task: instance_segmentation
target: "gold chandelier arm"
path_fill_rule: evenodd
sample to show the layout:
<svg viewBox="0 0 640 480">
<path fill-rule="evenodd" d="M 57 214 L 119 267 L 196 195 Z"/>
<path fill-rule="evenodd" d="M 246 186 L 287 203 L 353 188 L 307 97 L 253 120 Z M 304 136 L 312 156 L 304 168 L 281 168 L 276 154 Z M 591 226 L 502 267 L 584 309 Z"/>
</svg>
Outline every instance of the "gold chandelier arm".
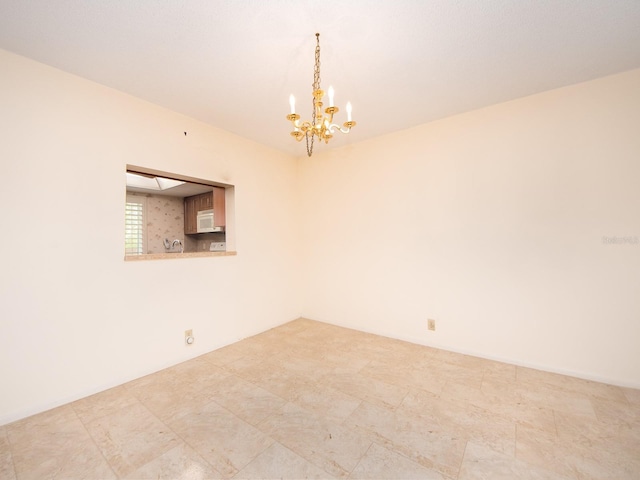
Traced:
<svg viewBox="0 0 640 480">
<path fill-rule="evenodd" d="M 347 106 L 348 121 L 343 124 L 343 126 L 333 123 L 334 115 L 339 112 L 339 108 L 333 105 L 334 93 L 333 87 L 329 87 L 329 107 L 323 110 L 323 99 L 325 92 L 321 89 L 320 82 L 320 47 L 319 38 L 320 34 L 316 32 L 316 43 L 314 69 L 313 93 L 313 105 L 311 121 L 300 122 L 300 116 L 295 111 L 295 97 L 290 96 L 291 113 L 286 118 L 293 124 L 294 130 L 290 133 L 297 141 L 301 141 L 304 136 L 306 140 L 307 152 L 308 156 L 312 156 L 314 141 L 314 137 L 318 137 L 318 140 L 328 143 L 336 130 L 344 134 L 349 133 L 352 127 L 357 123 L 351 120 L 351 105 L 348 101 Z"/>
<path fill-rule="evenodd" d="M 298 128 L 299 124 L 300 115 L 298 114 L 293 113 L 286 116 L 287 120 L 291 121 L 294 126 L 294 127 Z"/>
<path fill-rule="evenodd" d="M 339 125 L 334 123 L 329 125 L 327 129 L 330 133 L 334 133 L 336 129 L 342 133 L 344 134 L 349 133 L 352 127 L 356 125 L 355 121 L 344 122 L 344 128 Z"/>
</svg>

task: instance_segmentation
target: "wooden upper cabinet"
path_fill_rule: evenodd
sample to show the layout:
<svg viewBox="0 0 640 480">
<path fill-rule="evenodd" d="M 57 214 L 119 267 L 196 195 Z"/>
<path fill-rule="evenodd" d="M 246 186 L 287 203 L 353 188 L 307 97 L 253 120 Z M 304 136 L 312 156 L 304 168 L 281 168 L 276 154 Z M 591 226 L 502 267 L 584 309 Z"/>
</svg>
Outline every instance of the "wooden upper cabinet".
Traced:
<svg viewBox="0 0 640 480">
<path fill-rule="evenodd" d="M 225 189 L 221 187 L 213 187 L 213 193 L 212 198 L 214 213 L 214 226 L 218 226 L 222 227 L 226 226 L 225 205 Z"/>
<path fill-rule="evenodd" d="M 210 193 L 205 193 L 197 196 L 198 200 L 198 211 L 206 210 L 210 210 L 214 208 L 214 201 L 213 194 L 209 192 Z"/>
<path fill-rule="evenodd" d="M 214 214 L 214 227 L 223 227 L 226 225 L 225 210 L 225 189 L 222 187 L 212 187 L 214 191 L 184 198 L 184 234 L 197 234 L 197 212 L 204 210 L 213 210 Z"/>
<path fill-rule="evenodd" d="M 197 233 L 197 222 L 198 200 L 196 195 L 191 197 L 186 197 L 184 200 L 184 234 L 193 234 Z"/>
</svg>

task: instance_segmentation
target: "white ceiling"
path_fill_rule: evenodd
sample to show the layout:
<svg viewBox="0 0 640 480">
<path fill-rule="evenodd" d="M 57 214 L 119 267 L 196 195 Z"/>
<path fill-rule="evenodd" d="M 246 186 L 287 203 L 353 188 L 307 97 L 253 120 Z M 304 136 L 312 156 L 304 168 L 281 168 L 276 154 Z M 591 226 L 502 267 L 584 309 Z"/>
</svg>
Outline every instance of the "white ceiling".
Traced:
<svg viewBox="0 0 640 480">
<path fill-rule="evenodd" d="M 350 135 L 336 136 L 324 149 L 348 144 L 480 107 L 595 78 L 640 67 L 640 0 L 295 0 L 146 0 L 124 1 L 55 0 L 0 0 L 0 47 L 128 93 L 294 155 L 304 155 L 304 147 L 289 136 L 290 124 L 286 121 L 289 93 L 295 94 L 303 120 L 311 116 L 311 89 L 316 31 L 321 33 L 322 87 L 335 86 L 337 106 L 343 107 L 338 119 L 342 124 L 346 100 L 352 101 L 354 118 L 358 123 Z"/>
</svg>

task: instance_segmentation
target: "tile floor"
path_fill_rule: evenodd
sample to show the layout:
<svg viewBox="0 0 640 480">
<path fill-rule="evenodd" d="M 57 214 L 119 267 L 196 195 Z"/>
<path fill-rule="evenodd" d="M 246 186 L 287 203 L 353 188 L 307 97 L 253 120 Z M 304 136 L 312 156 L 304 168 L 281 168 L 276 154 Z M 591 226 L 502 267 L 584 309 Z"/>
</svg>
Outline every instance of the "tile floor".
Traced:
<svg viewBox="0 0 640 480">
<path fill-rule="evenodd" d="M 38 415 L 0 427 L 0 479 L 195 479 L 336 478 L 359 479 L 573 479 L 640 479 L 640 391 L 602 384 L 447 352 L 301 319 L 149 376 Z"/>
</svg>

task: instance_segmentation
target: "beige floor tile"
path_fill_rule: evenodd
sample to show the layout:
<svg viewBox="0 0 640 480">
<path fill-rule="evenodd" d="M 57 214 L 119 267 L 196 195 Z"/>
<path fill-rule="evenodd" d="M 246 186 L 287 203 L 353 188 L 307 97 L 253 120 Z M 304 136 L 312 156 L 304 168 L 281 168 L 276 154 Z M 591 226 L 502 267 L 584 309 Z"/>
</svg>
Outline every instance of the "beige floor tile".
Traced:
<svg viewBox="0 0 640 480">
<path fill-rule="evenodd" d="M 571 457 L 573 466 L 580 480 L 606 480 L 610 479 L 621 480 L 637 480 L 640 476 L 640 459 L 637 458 L 637 450 L 635 450 L 632 457 L 628 456 L 622 458 L 618 455 L 610 455 L 606 452 L 592 452 L 593 455 L 586 454 L 581 457 Z M 612 444 L 611 447 L 616 448 Z"/>
<path fill-rule="evenodd" d="M 117 477 L 105 460 L 71 407 L 67 405 L 26 419 L 7 426 L 6 430 L 12 453 L 16 476 L 19 480 L 50 478 L 79 479 L 84 478 L 98 478 L 111 479 Z"/>
<path fill-rule="evenodd" d="M 198 411 L 179 417 L 168 425 L 210 464 L 226 478 L 232 477 L 258 455 L 268 448 L 273 442 L 273 440 L 226 409 L 214 402 L 210 402 Z"/>
<path fill-rule="evenodd" d="M 454 384 L 463 385 L 468 388 L 475 389 L 481 389 L 484 369 L 480 367 L 481 363 L 474 367 L 465 366 L 464 364 L 470 362 L 467 360 L 461 361 L 460 364 L 445 360 L 434 354 L 434 357 L 423 361 L 417 361 L 408 366 L 412 372 L 410 377 L 412 385 L 439 395 L 447 384 Z"/>
<path fill-rule="evenodd" d="M 282 408 L 280 412 L 267 418 L 258 426 L 262 431 L 307 460 L 337 477 L 344 478 L 350 473 L 369 447 L 371 442 L 366 438 L 356 432 L 342 426 L 334 424 L 294 404 L 288 403 Z"/>
<path fill-rule="evenodd" d="M 571 377 L 564 375 L 521 366 L 517 366 L 516 369 L 517 381 L 523 383 L 542 383 L 562 387 L 569 381 L 571 381 Z"/>
<path fill-rule="evenodd" d="M 139 401 L 150 411 L 165 423 L 170 422 L 180 417 L 190 413 L 199 411 L 199 409 L 210 402 L 214 394 L 213 390 L 202 389 L 196 382 L 173 387 L 165 384 L 153 384 L 143 388 L 136 388 L 135 395 Z"/>
<path fill-rule="evenodd" d="M 267 417 L 278 411 L 287 401 L 235 375 L 229 375 L 225 380 L 220 383 L 215 394 L 211 397 L 215 402 L 226 408 L 243 420 L 248 423 L 255 426 Z"/>
<path fill-rule="evenodd" d="M 0 426 L 0 478 L 8 480 L 14 480 L 16 479 L 12 456 L 10 447 L 5 428 Z"/>
<path fill-rule="evenodd" d="M 399 406 L 409 390 L 368 376 L 365 374 L 333 373 L 326 376 L 323 382 L 333 388 L 353 397 L 378 405 L 393 409 Z"/>
<path fill-rule="evenodd" d="M 219 384 L 231 374 L 223 368 L 212 364 L 201 356 L 195 359 L 179 364 L 173 367 L 143 378 L 125 385 L 126 390 L 141 402 L 153 413 L 164 422 L 168 422 L 180 416 L 197 410 L 211 401 L 211 397 L 217 392 Z"/>
<path fill-rule="evenodd" d="M 596 419 L 595 413 L 591 399 L 587 396 L 583 394 L 560 389 L 551 385 L 543 384 L 528 384 L 521 385 L 515 389 L 527 402 L 545 408 L 590 417 Z"/>
<path fill-rule="evenodd" d="M 375 443 L 374 442 L 350 475 L 348 479 L 361 480 L 377 479 L 382 480 L 412 479 L 421 480 L 447 480 L 444 476 L 437 472 L 427 468 L 395 452 L 389 450 Z"/>
<path fill-rule="evenodd" d="M 580 454 L 574 466 L 583 477 L 588 479 L 595 478 L 640 478 L 640 424 L 638 429 L 631 431 L 628 424 L 603 423 L 577 416 L 573 416 L 556 412 L 556 420 L 558 427 L 558 436 L 564 446 L 571 445 L 571 451 L 573 455 Z"/>
<path fill-rule="evenodd" d="M 326 385 L 311 384 L 300 387 L 295 393 L 290 396 L 290 401 L 334 423 L 340 424 L 359 406 L 361 400 Z"/>
<path fill-rule="evenodd" d="M 86 424 L 105 415 L 111 414 L 138 403 L 135 397 L 129 393 L 129 390 L 122 386 L 119 386 L 85 398 L 72 403 L 71 405 L 82 422 Z"/>
<path fill-rule="evenodd" d="M 335 366 L 325 361 L 320 361 L 308 358 L 307 355 L 300 352 L 289 352 L 276 355 L 270 358 L 267 363 L 275 369 L 305 378 L 312 382 L 317 382 L 332 371 Z"/>
<path fill-rule="evenodd" d="M 3 427 L 11 444 L 14 448 L 19 445 L 27 445 L 33 439 L 41 436 L 52 435 L 59 431 L 64 431 L 67 426 L 75 423 L 78 418 L 72 407 L 68 404 L 26 418 L 7 425 Z"/>
<path fill-rule="evenodd" d="M 246 379 L 252 379 L 266 372 L 272 371 L 274 369 L 273 365 L 266 363 L 267 361 L 263 358 L 251 355 L 244 355 L 244 356 L 226 364 L 224 367 L 225 370 L 231 373 Z"/>
<path fill-rule="evenodd" d="M 466 415 L 459 424 L 458 426 L 473 442 L 487 446 L 499 452 L 510 455 L 515 455 L 516 431 L 516 422 L 471 405 L 468 410 Z"/>
<path fill-rule="evenodd" d="M 630 480 L 640 478 L 640 459 L 637 448 L 620 442 L 616 439 L 608 439 L 601 441 L 596 441 L 592 444 L 569 443 L 536 430 L 517 426 L 516 457 L 521 460 L 571 478 L 572 474 L 576 478 L 582 480 L 599 480 L 603 479 Z"/>
<path fill-rule="evenodd" d="M 637 428 L 640 428 L 640 407 L 636 405 L 625 402 L 616 402 L 598 399 L 595 399 L 591 402 L 594 408 L 595 414 L 598 420 L 604 423 L 615 425 L 624 425 Z"/>
<path fill-rule="evenodd" d="M 314 346 L 310 348 L 303 345 L 297 350 L 299 355 L 306 355 L 313 360 L 331 366 L 332 368 L 330 373 L 338 372 L 339 373 L 358 373 L 371 362 L 371 358 L 350 355 L 340 352 L 329 351 L 321 346 Z"/>
<path fill-rule="evenodd" d="M 519 392 L 520 384 L 510 380 L 505 380 L 489 375 L 483 375 L 483 380 L 480 389 L 482 393 L 502 398 L 506 401 L 515 401 L 517 402 L 522 400 L 522 396 Z"/>
<path fill-rule="evenodd" d="M 222 478 L 222 474 L 218 472 L 210 465 L 194 450 L 184 443 L 180 444 L 144 465 L 125 477 L 123 479 L 138 480 L 172 480 L 176 479 L 185 480 L 213 480 Z"/>
<path fill-rule="evenodd" d="M 467 415 L 468 403 L 464 401 L 453 400 L 448 398 L 444 399 L 424 391 L 416 390 L 411 390 L 405 397 L 397 410 L 398 413 L 417 418 L 421 418 L 429 422 L 446 428 L 450 426 L 459 423 Z"/>
<path fill-rule="evenodd" d="M 501 382 L 515 382 L 517 378 L 517 370 L 515 365 L 495 361 L 485 365 L 483 372 L 483 379 L 492 379 Z"/>
<path fill-rule="evenodd" d="M 387 343 L 389 350 L 395 358 L 401 359 L 402 362 L 424 360 L 432 358 L 437 353 L 438 349 L 405 341 L 387 338 Z"/>
<path fill-rule="evenodd" d="M 88 423 L 86 427 L 102 453 L 114 471 L 120 476 L 125 476 L 179 444 L 179 438 L 162 422 L 142 405 L 138 403 Z"/>
<path fill-rule="evenodd" d="M 562 412 L 555 412 L 555 416 L 558 438 L 560 441 L 568 444 L 579 444 L 586 447 L 599 443 L 601 443 L 616 439 L 620 436 L 620 426 L 607 424 L 588 417 Z"/>
<path fill-rule="evenodd" d="M 247 357 L 226 367 L 237 376 L 275 395 L 287 400 L 301 388 L 315 383 L 304 374 L 277 367 L 270 363 L 251 357 Z"/>
<path fill-rule="evenodd" d="M 469 397 L 468 402 L 474 406 L 501 416 L 508 420 L 513 420 L 517 424 L 538 429 L 553 435 L 557 435 L 553 409 L 543 407 L 528 400 L 518 391 L 519 386 L 509 383 L 492 381 L 483 381 L 483 385 L 477 396 Z"/>
<path fill-rule="evenodd" d="M 496 363 L 494 361 L 473 356 L 440 349 L 436 349 L 432 358 L 434 361 L 448 363 L 469 370 L 474 370 L 480 372 Z"/>
<path fill-rule="evenodd" d="M 426 467 L 437 471 L 448 477 L 455 478 L 459 469 L 468 437 L 462 432 L 450 426 L 446 426 L 426 418 L 392 411 L 385 408 L 363 402 L 353 414 L 345 420 L 344 425 L 360 432 L 375 442 L 389 449 L 397 452 Z"/>
<path fill-rule="evenodd" d="M 140 378 L 124 384 L 123 387 L 135 395 L 139 392 L 151 387 L 156 388 L 176 389 L 189 384 L 193 383 L 196 378 L 206 380 L 213 376 L 214 379 L 221 378 L 228 373 L 221 368 L 208 362 L 202 356 L 194 359 Z"/>
<path fill-rule="evenodd" d="M 594 398 L 602 400 L 620 402 L 626 403 L 628 400 L 623 389 L 619 387 L 612 385 L 573 378 L 564 384 L 563 389 L 583 394 L 591 398 Z"/>
<path fill-rule="evenodd" d="M 242 342 L 237 342 L 215 350 L 199 357 L 211 364 L 218 366 L 225 366 L 246 356 L 250 353 L 243 347 Z"/>
<path fill-rule="evenodd" d="M 640 478 L 640 466 L 639 445 L 626 443 L 624 439 L 620 437 L 597 442 L 590 446 L 579 444 L 573 444 L 569 449 L 563 441 L 565 451 L 580 480 L 600 480 L 604 479 L 633 480 Z"/>
<path fill-rule="evenodd" d="M 514 456 L 494 451 L 486 446 L 477 444 L 473 442 L 468 442 L 459 475 L 457 480 L 516 480 L 520 479 L 533 480 L 575 480 L 576 476 L 564 476 L 532 465 L 517 459 Z"/>
<path fill-rule="evenodd" d="M 281 444 L 276 442 L 247 465 L 232 478 L 242 480 L 264 480 L 269 479 L 288 480 L 311 479 L 331 479 L 336 478 L 324 470 L 306 460 Z"/>
<path fill-rule="evenodd" d="M 349 355 L 361 358 L 375 358 L 385 362 L 391 361 L 392 362 L 396 361 L 392 349 L 384 345 L 387 340 L 381 337 L 379 339 L 373 340 L 369 337 L 365 337 L 358 339 L 356 335 L 351 339 L 343 339 L 335 345 L 334 351 L 339 352 L 343 352 Z"/>
<path fill-rule="evenodd" d="M 548 434 L 539 430 L 519 425 L 518 424 L 516 432 L 516 458 L 539 468 L 543 468 L 564 476 L 571 478 L 577 478 L 575 470 L 569 457 L 566 450 L 556 436 Z"/>
<path fill-rule="evenodd" d="M 447 381 L 443 386 L 438 396 L 443 399 L 450 400 L 456 402 L 466 402 L 481 395 L 481 389 L 476 385 L 472 385 L 472 386 L 457 382 Z"/>
<path fill-rule="evenodd" d="M 387 362 L 382 362 L 377 358 L 358 372 L 362 375 L 384 383 L 396 386 L 402 390 L 407 391 L 412 388 L 419 388 L 438 396 L 442 391 L 447 381 L 448 380 L 429 366 L 423 366 L 405 363 Z"/>
<path fill-rule="evenodd" d="M 430 370 L 448 382 L 460 384 L 477 389 L 481 389 L 484 371 L 480 366 L 474 368 L 470 368 L 447 362 L 442 362 L 438 361 L 429 365 Z"/>
<path fill-rule="evenodd" d="M 230 374 L 223 368 L 212 364 L 202 357 L 198 357 L 162 371 L 161 374 L 166 379 L 165 383 L 172 385 L 175 389 L 188 387 L 199 388 L 203 390 L 210 389 L 215 389 L 220 381 Z"/>
<path fill-rule="evenodd" d="M 365 358 L 349 356 L 344 356 L 350 360 L 340 364 L 339 364 L 332 370 L 331 375 L 335 374 L 340 375 L 352 375 L 356 374 L 361 373 L 364 368 L 371 363 L 371 360 Z"/>
<path fill-rule="evenodd" d="M 624 388 L 448 352 L 309 320 L 300 319 L 175 366 L 59 408 L 0 428 L 0 479 L 57 478 L 213 478 L 363 478 L 427 478 L 464 479 L 640 480 L 640 390 Z"/>
<path fill-rule="evenodd" d="M 624 424 L 622 425 L 618 425 L 619 432 L 619 436 L 627 441 L 628 443 L 638 445 L 638 451 L 640 451 L 640 425 L 635 424 L 635 425 Z"/>
<path fill-rule="evenodd" d="M 621 388 L 625 397 L 629 403 L 636 406 L 636 407 L 640 407 L 640 389 L 625 388 Z"/>
<path fill-rule="evenodd" d="M 162 375 L 167 375 L 174 379 L 186 378 L 187 380 L 193 376 L 208 375 L 211 371 L 214 375 L 219 374 L 222 370 L 220 365 L 214 364 L 207 358 L 208 354 L 204 354 L 176 364 L 170 367 L 164 369 L 159 372 Z M 236 344 L 232 344 L 231 346 L 238 345 Z"/>
<path fill-rule="evenodd" d="M 515 449 L 515 438 L 516 430 L 514 421 L 462 401 L 456 401 L 432 396 L 423 392 L 415 391 L 409 393 L 397 411 L 398 415 L 405 415 L 412 418 L 421 418 L 433 425 L 437 425 L 442 430 L 452 432 L 460 432 L 460 436 L 468 438 L 478 443 L 486 445 L 496 450 L 507 454 L 514 455 Z"/>
<path fill-rule="evenodd" d="M 579 393 L 589 397 L 593 397 L 611 401 L 626 401 L 627 399 L 623 388 L 569 376 L 522 367 L 517 367 L 517 374 L 518 382 L 522 384 L 542 385 L 550 385 L 561 391 Z"/>
<path fill-rule="evenodd" d="M 435 350 L 430 348 L 401 341 L 382 337 L 378 337 L 378 342 L 369 346 L 368 349 L 358 353 L 360 357 L 372 360 L 376 363 L 405 370 L 413 366 L 417 369 L 423 371 L 429 371 L 423 365 L 429 365 L 434 354 Z M 359 342 L 355 338 L 354 342 Z"/>
</svg>

